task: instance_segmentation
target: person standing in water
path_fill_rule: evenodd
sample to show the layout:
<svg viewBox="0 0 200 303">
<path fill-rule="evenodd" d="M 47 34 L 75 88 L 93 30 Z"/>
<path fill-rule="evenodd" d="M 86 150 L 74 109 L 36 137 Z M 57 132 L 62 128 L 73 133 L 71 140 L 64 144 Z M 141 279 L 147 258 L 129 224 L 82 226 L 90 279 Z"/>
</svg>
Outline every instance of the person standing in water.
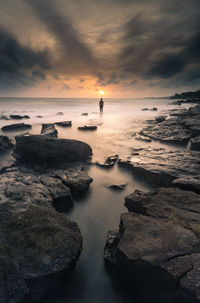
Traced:
<svg viewBox="0 0 200 303">
<path fill-rule="evenodd" d="M 104 103 L 103 99 L 101 98 L 99 102 L 100 113 L 103 113 L 103 109 Z"/>
</svg>

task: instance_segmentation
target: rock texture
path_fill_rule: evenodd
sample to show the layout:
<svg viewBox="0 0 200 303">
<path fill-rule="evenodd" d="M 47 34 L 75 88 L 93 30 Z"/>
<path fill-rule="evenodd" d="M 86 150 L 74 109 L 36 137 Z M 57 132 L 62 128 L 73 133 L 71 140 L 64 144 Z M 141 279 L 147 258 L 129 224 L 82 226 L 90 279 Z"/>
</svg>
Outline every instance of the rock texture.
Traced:
<svg viewBox="0 0 200 303">
<path fill-rule="evenodd" d="M 58 135 L 58 131 L 56 129 L 54 124 L 42 124 L 41 135 L 53 137 L 57 137 Z"/>
<path fill-rule="evenodd" d="M 17 124 L 13 124 L 7 125 L 2 127 L 1 129 L 3 132 L 12 131 L 18 131 L 30 129 L 33 127 L 29 124 L 21 123 L 15 123 Z"/>
<path fill-rule="evenodd" d="M 14 147 L 14 145 L 10 139 L 6 136 L 0 136 L 0 152 L 2 152 L 10 149 Z"/>
<path fill-rule="evenodd" d="M 92 151 L 91 147 L 87 144 L 83 142 L 75 140 L 69 139 L 61 139 L 51 138 L 47 136 L 35 135 L 29 136 L 16 136 L 16 144 L 14 152 L 15 156 L 19 159 L 27 163 L 37 163 L 42 165 L 51 166 L 58 166 L 68 162 L 87 160 L 88 157 L 92 155 Z"/>
<path fill-rule="evenodd" d="M 141 177 L 145 180 L 151 184 L 155 186 L 167 186 L 171 185 L 173 180 L 181 178 L 194 178 L 200 181 L 200 161 L 199 163 L 200 156 L 200 152 L 175 150 L 169 151 L 163 148 L 158 149 L 149 147 L 149 148 L 132 149 L 132 156 L 125 159 L 121 159 L 118 161 L 118 165 L 131 169 L 134 175 Z"/>
<path fill-rule="evenodd" d="M 119 279 L 131 290 L 136 287 L 148 292 L 152 297 L 152 302 L 183 302 L 187 303 L 194 302 L 200 302 L 199 276 L 200 260 L 200 196 L 194 193 L 185 191 L 175 188 L 161 188 L 154 192 L 145 193 L 140 191 L 136 191 L 125 198 L 125 205 L 129 209 L 129 213 L 122 214 L 119 230 L 118 232 L 114 231 L 109 233 L 107 243 L 105 249 L 105 259 Z"/>
</svg>

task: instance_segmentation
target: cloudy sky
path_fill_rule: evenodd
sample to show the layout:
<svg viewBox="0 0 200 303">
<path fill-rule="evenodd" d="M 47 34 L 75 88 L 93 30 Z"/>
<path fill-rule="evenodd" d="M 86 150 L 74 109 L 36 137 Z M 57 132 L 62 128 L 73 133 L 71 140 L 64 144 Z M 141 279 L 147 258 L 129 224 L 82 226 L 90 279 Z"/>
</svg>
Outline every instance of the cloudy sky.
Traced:
<svg viewBox="0 0 200 303">
<path fill-rule="evenodd" d="M 103 90 L 106 97 L 131 97 L 164 96 L 183 91 L 200 89 L 200 0 L 64 0 L 0 0 L 0 96 L 67 97 L 98 97 L 99 90 Z"/>
</svg>

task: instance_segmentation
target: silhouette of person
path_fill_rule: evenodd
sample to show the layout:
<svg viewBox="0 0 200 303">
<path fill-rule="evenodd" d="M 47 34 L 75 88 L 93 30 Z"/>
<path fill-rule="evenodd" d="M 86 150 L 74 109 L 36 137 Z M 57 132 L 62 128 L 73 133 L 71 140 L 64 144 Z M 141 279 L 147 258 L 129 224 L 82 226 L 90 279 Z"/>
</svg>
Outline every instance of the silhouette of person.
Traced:
<svg viewBox="0 0 200 303">
<path fill-rule="evenodd" d="M 104 103 L 103 99 L 101 98 L 99 102 L 99 104 L 100 112 L 103 113 L 103 109 Z"/>
</svg>

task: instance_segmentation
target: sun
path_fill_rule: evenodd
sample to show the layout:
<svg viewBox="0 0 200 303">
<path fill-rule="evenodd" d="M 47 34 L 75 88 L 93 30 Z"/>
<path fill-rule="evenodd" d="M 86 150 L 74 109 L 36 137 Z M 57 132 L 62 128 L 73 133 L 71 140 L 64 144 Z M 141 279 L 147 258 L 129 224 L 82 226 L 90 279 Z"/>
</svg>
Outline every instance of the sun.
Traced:
<svg viewBox="0 0 200 303">
<path fill-rule="evenodd" d="M 102 90 L 99 91 L 100 95 L 104 95 L 104 91 Z"/>
</svg>

